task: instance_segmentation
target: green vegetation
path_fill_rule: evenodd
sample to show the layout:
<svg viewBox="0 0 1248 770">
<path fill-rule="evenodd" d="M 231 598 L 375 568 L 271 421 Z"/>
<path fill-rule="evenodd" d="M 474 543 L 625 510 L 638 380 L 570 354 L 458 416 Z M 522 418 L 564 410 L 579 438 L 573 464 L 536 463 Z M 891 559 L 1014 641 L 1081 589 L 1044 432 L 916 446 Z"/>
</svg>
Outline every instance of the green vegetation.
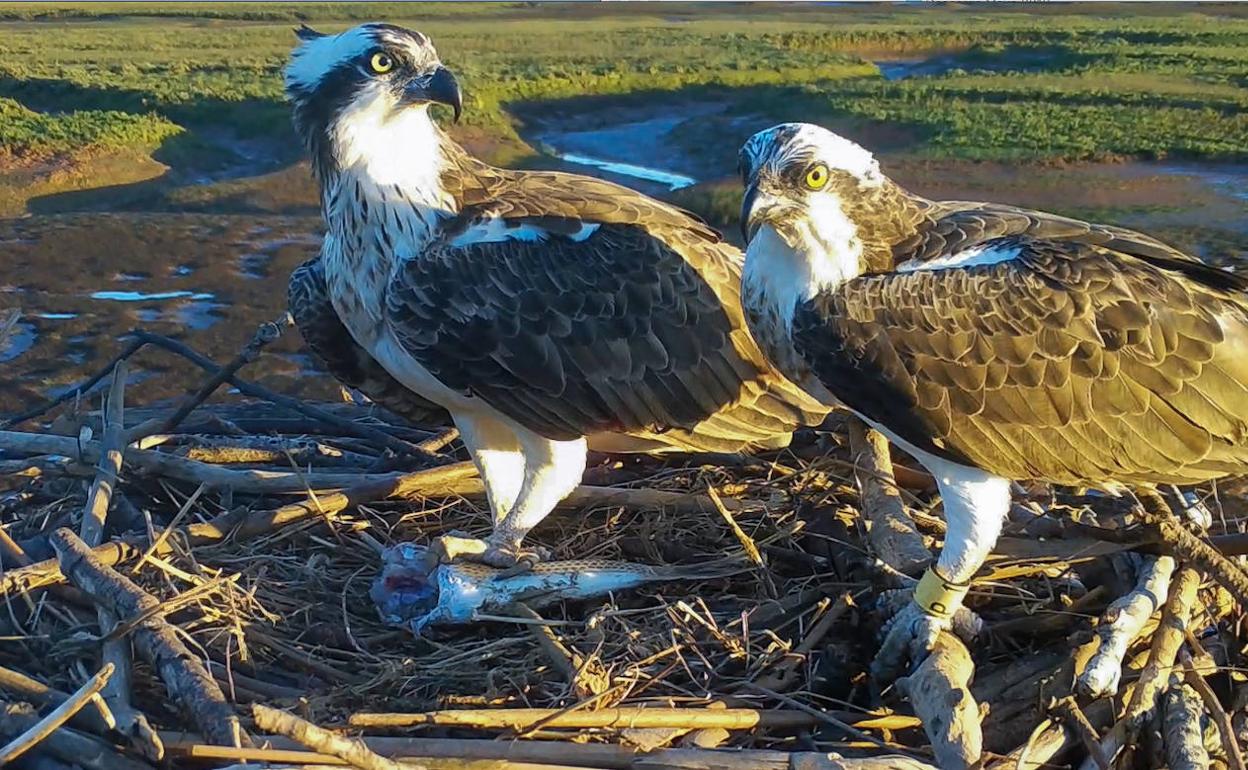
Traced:
<svg viewBox="0 0 1248 770">
<path fill-rule="evenodd" d="M 516 133 L 516 115 L 533 106 L 593 96 L 680 100 L 711 90 L 741 115 L 885 125 L 907 136 L 905 152 L 919 156 L 1011 160 L 1076 160 L 1114 157 L 1248 159 L 1248 9 L 1234 6 L 1000 5 L 989 7 L 596 5 L 482 4 L 387 5 L 383 3 L 295 4 L 28 4 L 0 3 L 0 147 L 9 159 L 72 154 L 91 147 L 162 148 L 168 158 L 222 159 L 211 151 L 225 131 L 231 140 L 268 140 L 281 161 L 294 156 L 279 74 L 293 42 L 290 23 L 302 20 L 332 32 L 364 19 L 384 19 L 420 28 L 434 37 L 444 58 L 459 73 L 470 101 L 462 130 L 511 155 L 526 150 Z M 931 59 L 940 65 L 917 77 L 887 81 L 872 60 Z M 704 150 L 713 136 L 689 135 L 685 144 Z"/>
</svg>

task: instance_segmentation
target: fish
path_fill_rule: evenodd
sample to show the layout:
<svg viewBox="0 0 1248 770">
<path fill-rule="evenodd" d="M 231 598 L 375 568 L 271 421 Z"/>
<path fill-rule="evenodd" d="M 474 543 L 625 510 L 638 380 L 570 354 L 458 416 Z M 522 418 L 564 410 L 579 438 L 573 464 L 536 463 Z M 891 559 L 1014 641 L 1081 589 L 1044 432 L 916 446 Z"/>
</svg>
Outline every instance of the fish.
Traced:
<svg viewBox="0 0 1248 770">
<path fill-rule="evenodd" d="M 656 582 L 683 580 L 704 580 L 725 577 L 752 569 L 754 565 L 740 559 L 725 559 L 694 565 L 669 565 L 657 566 L 603 559 L 582 559 L 540 562 L 522 573 L 471 562 L 437 564 L 430 569 L 427 547 L 406 541 L 387 548 L 382 555 L 382 568 L 369 591 L 384 623 L 407 627 L 417 634 L 432 625 L 471 624 L 481 615 L 503 612 L 516 601 L 537 609 L 566 599 L 585 599 Z"/>
</svg>

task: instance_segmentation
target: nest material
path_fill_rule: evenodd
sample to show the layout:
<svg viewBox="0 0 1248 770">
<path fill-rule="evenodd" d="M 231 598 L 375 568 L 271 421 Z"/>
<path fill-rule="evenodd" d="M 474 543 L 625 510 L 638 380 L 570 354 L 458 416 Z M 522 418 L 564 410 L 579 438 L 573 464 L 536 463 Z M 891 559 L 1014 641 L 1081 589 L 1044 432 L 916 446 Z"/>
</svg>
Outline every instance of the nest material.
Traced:
<svg viewBox="0 0 1248 770">
<path fill-rule="evenodd" d="M 1246 633 L 1231 595 L 1180 557 L 1169 598 L 1131 594 L 1166 547 L 1127 528 L 1132 512 L 1114 501 L 1066 496 L 1042 500 L 1055 515 L 1035 519 L 1038 496 L 1024 500 L 967 601 L 984 631 L 969 650 L 952 634 L 902 687 L 879 693 L 867 673 L 888 611 L 904 603 L 922 552 L 936 553 L 944 534 L 937 500 L 923 472 L 891 464 L 875 438 L 854 429 L 799 433 L 790 449 L 758 457 L 595 457 L 578 493 L 530 536 L 560 559 L 601 558 L 658 564 L 695 564 L 739 554 L 762 563 L 757 570 L 701 582 L 658 583 L 600 600 L 563 603 L 537 613 L 520 605 L 509 618 L 414 636 L 381 622 L 368 594 L 384 546 L 459 531 L 482 536 L 491 526 L 480 488 L 449 433 L 392 424 L 376 407 L 326 403 L 294 414 L 261 405 L 201 405 L 260 350 L 253 340 L 237 362 L 210 373 L 207 385 L 179 406 L 120 408 L 121 385 L 113 385 L 112 409 L 91 412 L 92 395 L 56 406 L 61 436 L 42 434 L 43 411 L 0 436 L 0 518 L 6 606 L 0 616 L 1 741 L 9 742 L 38 723 L 23 701 L 49 712 L 122 652 L 103 692 L 125 736 L 88 705 L 27 752 L 96 767 L 140 767 L 156 753 L 220 767 L 239 761 L 261 723 L 317 740 L 251 704 L 280 708 L 347 735 L 365 733 L 378 753 L 427 757 L 492 757 L 586 767 L 728 766 L 726 755 L 701 756 L 706 747 L 747 748 L 750 767 L 954 766 L 1029 767 L 1045 762 L 1161 766 L 1165 758 L 1197 755 L 1193 735 L 1210 735 L 1201 749 L 1236 768 L 1234 730 L 1243 728 L 1241 675 Z M 1130 628 L 1110 661 L 1122 700 L 1095 698 L 1078 685 L 1084 668 L 1105 643 L 1097 628 Z M 1242 494 L 1206 489 L 1216 543 L 1234 548 L 1248 512 Z M 168 661 L 144 650 L 160 632 L 181 644 L 220 694 L 190 674 L 170 674 Z M 78 570 L 122 574 L 152 600 L 107 600 Z M 69 568 L 76 532 L 114 542 L 96 551 L 100 565 Z M 126 448 L 118 484 L 92 482 L 109 464 L 109 441 Z M 102 764 L 86 764 L 79 749 L 57 749 L 94 732 Z M 424 455 L 396 455 L 375 434 L 423 447 Z M 205 725 L 222 702 L 234 723 Z M 69 582 L 42 560 L 58 557 Z M 477 740 L 498 735 L 527 739 L 513 743 Z M 127 669 L 130 637 L 141 656 Z M 1128 605 L 1141 622 L 1121 622 Z"/>
</svg>

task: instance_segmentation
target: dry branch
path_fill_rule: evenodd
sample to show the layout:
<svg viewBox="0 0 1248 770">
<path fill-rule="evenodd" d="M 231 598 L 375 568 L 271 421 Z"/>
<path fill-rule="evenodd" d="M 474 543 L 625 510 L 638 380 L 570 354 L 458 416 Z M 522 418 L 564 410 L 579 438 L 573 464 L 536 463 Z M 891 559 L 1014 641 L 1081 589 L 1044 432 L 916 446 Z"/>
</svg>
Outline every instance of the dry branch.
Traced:
<svg viewBox="0 0 1248 770">
<path fill-rule="evenodd" d="M 110 508 L 117 486 L 126 447 L 124 412 L 125 388 L 128 370 L 125 360 L 117 362 L 105 405 L 104 428 L 97 471 L 89 492 L 80 530 L 83 543 L 92 548 L 98 546 L 103 538 Z M 132 654 L 129 639 L 108 639 L 103 644 L 102 659 L 116 671 L 103 688 L 102 695 L 117 720 L 116 728 L 143 755 L 156 761 L 163 757 L 163 747 L 146 717 L 131 706 Z M 110 610 L 97 606 L 97 616 L 102 634 L 108 634 L 117 624 L 117 619 Z"/>
<path fill-rule="evenodd" d="M 82 770 L 151 770 L 151 765 L 120 754 L 109 744 L 62 726 L 47 735 L 36 749 Z M 27 705 L 0 702 L 0 737 L 14 736 L 26 731 L 39 722 L 39 718 Z"/>
<path fill-rule="evenodd" d="M 159 428 L 159 432 L 171 432 L 198 406 L 204 402 L 223 384 L 230 379 L 245 365 L 255 360 L 264 347 L 277 340 L 286 329 L 293 324 L 293 318 L 287 312 L 277 321 L 260 324 L 253 337 L 229 363 L 210 376 L 197 392 L 187 398 L 178 408 Z"/>
<path fill-rule="evenodd" d="M 690 729 L 715 728 L 735 730 L 759 727 L 798 727 L 818 724 L 819 720 L 801 711 L 736 708 L 712 709 L 708 708 L 619 707 L 594 710 L 579 710 L 562 713 L 557 709 L 526 708 L 512 709 L 467 709 L 405 714 L 401 713 L 358 713 L 350 715 L 349 724 L 356 727 L 391 727 L 425 725 L 461 726 L 525 730 L 540 722 L 543 727 L 584 729 L 595 728 L 623 729 L 678 728 Z M 847 722 L 865 717 L 861 714 L 830 713 Z"/>
<path fill-rule="evenodd" d="M 1163 695 L 1161 700 L 1163 741 L 1169 770 L 1207 770 L 1209 766 L 1209 755 L 1204 745 L 1200 722 L 1203 711 L 1198 695 L 1177 676 L 1173 676 L 1169 687 Z"/>
<path fill-rule="evenodd" d="M 235 511 L 223 514 L 207 522 L 193 524 L 177 532 L 193 546 L 205 545 L 219 542 L 232 535 L 240 542 L 316 516 L 331 515 L 354 505 L 392 498 L 403 498 L 421 495 L 433 497 L 453 495 L 463 482 L 477 473 L 472 463 L 458 463 L 409 474 L 387 474 L 381 479 L 371 479 L 340 492 L 320 495 L 266 512 Z M 0 576 L 0 593 L 20 592 L 64 581 L 65 577 L 57 560 L 52 559 L 15 570 L 9 570 Z M 133 543 L 118 541 L 103 544 L 93 549 L 92 554 L 100 564 L 109 566 L 139 557 L 143 550 Z M 155 555 L 162 556 L 170 552 L 167 544 L 156 551 Z"/>
<path fill-rule="evenodd" d="M 258 704 L 253 704 L 253 716 L 258 727 L 268 732 L 277 733 L 292 739 L 317 752 L 339 758 L 363 770 L 421 770 L 419 765 L 398 762 L 383 757 L 373 752 L 363 742 L 341 736 L 288 713 Z"/>
<path fill-rule="evenodd" d="M 906 509 L 896 483 L 887 439 L 880 433 L 866 426 L 860 419 L 850 419 L 849 424 L 850 444 L 859 488 L 862 512 L 869 523 L 867 538 L 877 556 L 887 564 L 903 573 L 913 575 L 922 571 L 931 562 L 931 554 Z"/>
<path fill-rule="evenodd" d="M 69 720 L 91 702 L 105 685 L 114 672 L 114 667 L 107 663 L 67 699 L 0 749 L 0 768 L 5 766 L 36 746 Z"/>
<path fill-rule="evenodd" d="M 236 746 L 245 739 L 237 716 L 226 700 L 224 694 L 200 661 L 189 650 L 173 628 L 158 612 L 159 602 L 127 578 L 100 562 L 85 545 L 69 530 L 62 528 L 52 535 L 52 544 L 58 554 L 63 572 L 69 579 L 120 618 L 129 619 L 144 615 L 150 616 L 132 632 L 134 647 L 148 660 L 164 682 L 171 697 L 185 708 L 199 730 L 213 742 Z"/>
<path fill-rule="evenodd" d="M 771 750 L 747 750 L 663 749 L 644 753 L 619 745 L 537 741 L 505 741 L 473 739 L 427 738 L 402 738 L 362 736 L 358 740 L 372 751 L 386 757 L 411 758 L 419 761 L 445 759 L 547 764 L 621 770 L 935 770 L 934 766 L 900 755 L 883 755 L 867 759 L 838 759 L 833 755 L 811 752 L 790 752 Z M 171 753 L 184 757 L 203 759 L 293 761 L 339 765 L 343 761 L 332 755 L 298 751 L 303 745 L 287 738 L 266 739 L 272 749 L 234 749 L 187 742 L 183 736 L 165 733 Z"/>
<path fill-rule="evenodd" d="M 1078 680 L 1078 687 L 1087 697 L 1098 697 L 1117 693 L 1123 660 L 1131 645 L 1140 635 L 1149 619 L 1166 601 L 1175 564 L 1171 556 L 1146 557 L 1139 557 L 1140 563 L 1136 586 L 1131 592 L 1115 601 L 1107 609 L 1097 630 L 1101 645 Z"/>
<path fill-rule="evenodd" d="M 1194 665 L 1191 656 L 1185 649 L 1179 652 L 1183 669 L 1184 681 L 1199 695 L 1206 709 L 1211 716 L 1218 729 L 1220 739 L 1227 757 L 1228 770 L 1246 770 L 1244 756 L 1230 718 L 1210 686 Z"/>
<path fill-rule="evenodd" d="M 1160 694 L 1167 684 L 1191 617 L 1200 581 L 1199 573 L 1189 567 L 1184 567 L 1177 572 L 1163 611 L 1161 622 L 1154 634 L 1148 660 L 1133 691 L 1124 715 L 1101 741 L 1101 748 L 1104 755 L 1112 760 L 1124 747 L 1131 745 L 1140 728 L 1154 712 Z M 1081 765 L 1081 770 L 1098 770 L 1090 758 Z"/>
<path fill-rule="evenodd" d="M 244 395 L 263 400 L 310 417 L 325 426 L 332 427 L 351 435 L 370 440 L 401 454 L 410 454 L 416 456 L 428 456 L 426 452 L 415 444 L 396 437 L 382 429 L 344 419 L 325 410 L 291 397 L 280 394 L 232 375 L 225 380 Z M 214 374 L 220 371 L 219 367 L 208 358 L 185 344 L 164 336 L 140 330 L 133 330 L 132 334 L 143 343 L 153 344 L 186 358 L 204 370 Z"/>
<path fill-rule="evenodd" d="M 969 691 L 969 684 L 974 672 L 974 666 L 969 653 L 961 641 L 949 632 L 941 632 L 930 653 L 913 674 L 898 682 L 898 686 L 906 695 L 923 724 L 940 767 L 949 770 L 972 767 L 981 758 L 983 741 L 979 709 Z"/>
</svg>

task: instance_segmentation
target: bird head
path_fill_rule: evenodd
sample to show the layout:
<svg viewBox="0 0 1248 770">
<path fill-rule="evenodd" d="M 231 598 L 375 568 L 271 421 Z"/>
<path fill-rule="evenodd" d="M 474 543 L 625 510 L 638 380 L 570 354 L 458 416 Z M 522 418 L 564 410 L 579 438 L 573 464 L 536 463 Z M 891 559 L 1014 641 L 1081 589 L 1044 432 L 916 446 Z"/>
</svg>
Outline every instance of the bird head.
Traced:
<svg viewBox="0 0 1248 770">
<path fill-rule="evenodd" d="M 739 155 L 740 170 L 745 188 L 741 218 L 743 235 L 748 243 L 765 226 L 773 229 L 793 248 L 803 247 L 807 239 L 821 240 L 824 229 L 841 227 L 842 222 L 855 207 L 854 203 L 870 190 L 881 187 L 885 180 L 875 158 L 864 148 L 819 126 L 801 123 L 789 123 L 775 126 L 755 134 L 744 145 Z"/>
<path fill-rule="evenodd" d="M 747 244 L 745 283 L 765 293 L 769 302 L 786 304 L 781 314 L 791 311 L 793 302 L 865 272 L 864 259 L 875 219 L 893 186 L 883 175 L 875 158 L 864 148 L 819 126 L 788 122 L 752 135 L 740 151 L 740 169 L 745 189 L 741 214 L 742 232 Z"/>
<path fill-rule="evenodd" d="M 351 125 L 384 126 L 415 111 L 425 113 L 433 103 L 451 107 L 457 121 L 462 110 L 462 96 L 454 75 L 442 64 L 430 38 L 419 32 L 387 24 L 369 23 L 333 35 L 323 34 L 304 26 L 295 31 L 300 40 L 285 70 L 285 94 L 293 106 L 296 130 L 314 152 L 324 142 L 332 155 L 337 155 L 335 144 L 352 135 Z"/>
</svg>

